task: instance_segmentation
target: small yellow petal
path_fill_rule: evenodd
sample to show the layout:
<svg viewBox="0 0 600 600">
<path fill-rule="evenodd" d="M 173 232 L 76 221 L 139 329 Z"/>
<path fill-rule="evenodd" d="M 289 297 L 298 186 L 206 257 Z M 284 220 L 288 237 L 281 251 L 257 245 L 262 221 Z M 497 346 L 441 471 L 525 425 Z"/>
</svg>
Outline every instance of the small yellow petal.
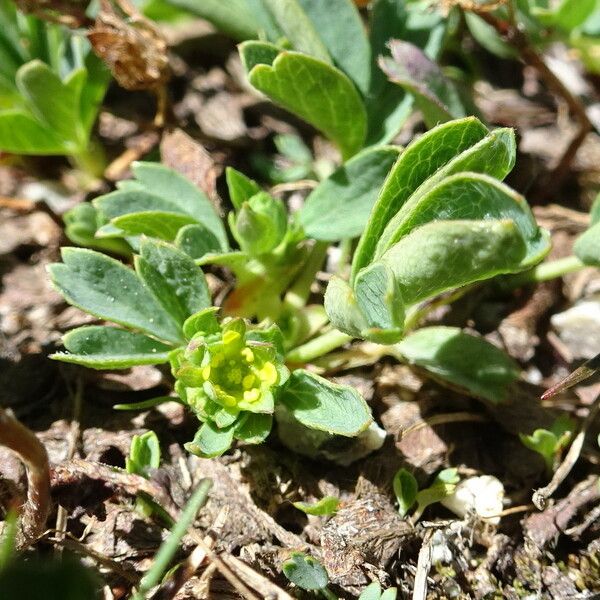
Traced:
<svg viewBox="0 0 600 600">
<path fill-rule="evenodd" d="M 277 382 L 278 376 L 277 371 L 272 362 L 266 362 L 260 370 L 260 380 L 268 385 L 273 385 Z"/>
<path fill-rule="evenodd" d="M 258 389 L 254 388 L 255 389 L 248 390 L 244 392 L 243 397 L 246 402 L 254 402 L 258 400 L 260 395 L 260 393 Z"/>
<path fill-rule="evenodd" d="M 250 348 L 246 347 L 241 351 L 242 355 L 248 363 L 252 363 L 254 360 L 254 354 Z"/>
<path fill-rule="evenodd" d="M 243 378 L 242 383 L 242 385 L 245 390 L 250 390 L 254 384 L 255 380 L 255 376 L 252 374 L 248 374 Z"/>
<path fill-rule="evenodd" d="M 211 367 L 210 365 L 206 365 L 202 370 L 202 376 L 205 381 L 208 380 L 209 380 L 211 373 Z"/>
</svg>

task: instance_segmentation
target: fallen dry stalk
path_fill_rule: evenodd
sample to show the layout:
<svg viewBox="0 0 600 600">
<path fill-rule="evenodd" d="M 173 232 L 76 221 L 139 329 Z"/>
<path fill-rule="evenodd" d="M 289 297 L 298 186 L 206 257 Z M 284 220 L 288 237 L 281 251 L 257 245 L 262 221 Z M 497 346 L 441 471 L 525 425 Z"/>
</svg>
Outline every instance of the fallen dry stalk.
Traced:
<svg viewBox="0 0 600 600">
<path fill-rule="evenodd" d="M 50 508 L 50 478 L 48 458 L 46 450 L 35 434 L 18 421 L 9 411 L 0 408 L 0 443 L 16 453 L 22 461 L 26 468 L 28 484 L 27 491 L 27 499 L 22 507 L 20 522 L 20 534 L 16 544 L 21 548 L 30 545 L 44 532 Z"/>
</svg>

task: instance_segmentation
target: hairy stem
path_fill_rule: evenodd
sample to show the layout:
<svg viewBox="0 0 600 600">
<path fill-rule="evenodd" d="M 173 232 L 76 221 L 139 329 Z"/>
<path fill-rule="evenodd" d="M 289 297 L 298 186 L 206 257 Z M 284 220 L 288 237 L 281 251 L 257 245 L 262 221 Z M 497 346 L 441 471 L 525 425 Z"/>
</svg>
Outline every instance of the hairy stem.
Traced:
<svg viewBox="0 0 600 600">
<path fill-rule="evenodd" d="M 45 447 L 31 431 L 23 425 L 8 411 L 0 408 L 0 443 L 16 453 L 26 466 L 28 484 L 27 499 L 22 508 L 21 519 L 21 530 L 18 542 L 19 547 L 27 546 L 32 543 L 44 532 L 50 507 L 50 478 L 48 458 Z"/>
<path fill-rule="evenodd" d="M 332 329 L 323 334 L 290 351 L 286 356 L 286 360 L 291 363 L 307 363 L 328 353 L 344 345 L 354 338 L 336 329 Z"/>
</svg>

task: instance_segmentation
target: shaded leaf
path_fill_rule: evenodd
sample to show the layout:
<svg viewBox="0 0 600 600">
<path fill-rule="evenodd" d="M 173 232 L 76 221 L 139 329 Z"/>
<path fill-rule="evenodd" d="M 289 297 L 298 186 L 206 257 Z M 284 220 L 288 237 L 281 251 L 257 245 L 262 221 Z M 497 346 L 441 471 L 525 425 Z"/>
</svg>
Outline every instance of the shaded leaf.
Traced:
<svg viewBox="0 0 600 600">
<path fill-rule="evenodd" d="M 286 384 L 281 388 L 278 399 L 300 423 L 308 427 L 334 434 L 353 437 L 366 429 L 372 421 L 371 413 L 365 401 L 357 391 L 351 387 L 331 383 L 325 379 L 302 369 L 297 369 L 291 374 Z"/>
<path fill-rule="evenodd" d="M 416 501 L 418 490 L 418 485 L 416 479 L 410 472 L 405 469 L 399 469 L 396 473 L 393 479 L 393 488 L 399 507 L 399 512 L 400 516 L 404 517 L 415 503 Z"/>
<path fill-rule="evenodd" d="M 167 362 L 169 353 L 174 348 L 161 343 L 142 334 L 113 327 L 101 326 L 87 326 L 74 329 L 67 333 L 62 340 L 68 353 L 52 353 L 51 358 L 65 362 L 77 364 L 96 369 L 125 369 L 136 365 L 149 364 L 159 364 Z"/>
<path fill-rule="evenodd" d="M 399 154 L 399 149 L 391 146 L 374 149 L 367 149 L 356 155 L 318 185 L 307 197 L 299 215 L 300 221 L 308 236 L 319 240 L 334 241 L 359 236 L 364 229 L 373 206 L 386 177 Z"/>
<path fill-rule="evenodd" d="M 430 372 L 433 376 L 460 388 L 477 397 L 483 398 L 497 404 L 506 400 L 509 388 L 519 377 L 519 367 L 508 355 L 485 340 L 466 333 L 457 328 L 440 326 L 423 328 L 409 335 L 394 347 L 401 358 Z"/>
<path fill-rule="evenodd" d="M 327 587 L 328 583 L 328 578 L 327 573 L 323 566 L 313 558 L 301 552 L 293 552 L 288 560 L 283 563 L 282 568 L 284 575 L 294 584 L 300 588 L 307 591 L 321 590 Z"/>
</svg>

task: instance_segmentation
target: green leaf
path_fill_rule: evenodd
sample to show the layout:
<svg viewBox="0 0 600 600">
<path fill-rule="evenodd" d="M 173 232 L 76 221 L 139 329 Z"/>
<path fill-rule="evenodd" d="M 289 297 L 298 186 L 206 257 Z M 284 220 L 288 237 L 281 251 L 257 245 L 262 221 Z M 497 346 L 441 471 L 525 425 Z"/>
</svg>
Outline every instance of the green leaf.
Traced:
<svg viewBox="0 0 600 600">
<path fill-rule="evenodd" d="M 64 262 L 50 265 L 49 270 L 54 285 L 69 303 L 97 317 L 139 330 L 165 341 L 178 344 L 183 341 L 179 326 L 163 309 L 154 296 L 143 284 L 134 271 L 128 268 L 118 261 L 92 250 L 71 248 L 63 248 L 61 253 Z"/>
<path fill-rule="evenodd" d="M 381 256 L 380 261 L 389 266 L 405 304 L 410 305 L 445 291 L 499 275 L 519 271 L 526 255 L 526 246 L 521 234 L 513 222 L 507 220 L 489 221 L 439 221 L 427 223 L 404 237 Z"/>
<path fill-rule="evenodd" d="M 63 338 L 63 343 L 68 353 L 56 353 L 49 356 L 56 360 L 77 364 L 96 369 L 125 369 L 137 365 L 166 363 L 172 347 L 161 343 L 142 334 L 136 333 L 113 327 L 101 326 L 86 326 L 71 330 Z"/>
<path fill-rule="evenodd" d="M 205 422 L 198 430 L 192 442 L 188 442 L 183 446 L 191 453 L 204 458 L 219 456 L 229 450 L 233 442 L 235 424 L 223 429 L 218 428 L 211 422 Z"/>
<path fill-rule="evenodd" d="M 82 69 L 72 72 L 64 83 L 48 65 L 39 60 L 34 60 L 21 67 L 17 73 L 16 82 L 18 89 L 27 102 L 30 109 L 40 123 L 46 126 L 56 135 L 65 140 L 66 145 L 72 145 L 71 151 L 77 151 L 86 141 L 80 120 L 80 106 L 81 90 L 86 78 L 86 71 Z"/>
<path fill-rule="evenodd" d="M 404 517 L 415 503 L 416 501 L 418 490 L 418 485 L 414 476 L 408 471 L 402 468 L 397 471 L 393 479 L 393 488 L 399 507 L 399 513 L 401 517 Z"/>
<path fill-rule="evenodd" d="M 389 44 L 393 58 L 380 57 L 379 64 L 381 68 L 391 81 L 403 87 L 406 91 L 414 96 L 417 107 L 421 110 L 426 124 L 430 128 L 452 119 L 465 117 L 468 113 L 453 82 L 446 78 L 437 64 L 428 58 L 422 50 L 413 44 L 392 39 Z"/>
<path fill-rule="evenodd" d="M 389 174 L 375 204 L 354 256 L 352 267 L 352 281 L 356 276 L 359 270 L 371 262 L 378 241 L 389 220 L 396 214 L 411 195 L 425 180 L 450 161 L 457 155 L 475 144 L 486 136 L 487 130 L 483 124 L 474 117 L 450 122 L 438 126 L 411 143 L 403 152 Z"/>
<path fill-rule="evenodd" d="M 102 221 L 97 211 L 92 204 L 85 202 L 81 202 L 62 216 L 65 224 L 65 233 L 69 240 L 78 245 L 81 246 L 127 257 L 131 255 L 131 248 L 128 243 L 119 238 L 103 237 L 96 237 L 96 233 L 101 225 Z"/>
<path fill-rule="evenodd" d="M 198 260 L 207 254 L 220 252 L 221 248 L 218 240 L 206 227 L 200 224 L 194 224 L 182 227 L 178 232 L 175 238 L 175 245 L 191 257 Z"/>
<path fill-rule="evenodd" d="M 237 421 L 234 433 L 234 437 L 249 444 L 259 444 L 265 441 L 272 429 L 273 417 L 271 414 L 252 413 L 246 412 Z"/>
<path fill-rule="evenodd" d="M 158 469 L 160 465 L 161 454 L 159 441 L 156 433 L 152 431 L 148 431 L 141 435 L 134 435 L 131 443 L 129 456 L 126 460 L 126 469 L 128 473 L 135 473 L 146 477 L 148 473 L 149 469 Z"/>
<path fill-rule="evenodd" d="M 329 581 L 327 573 L 323 566 L 313 558 L 301 552 L 292 552 L 289 559 L 283 563 L 282 568 L 284 575 L 294 584 L 300 588 L 307 591 L 324 590 L 327 586 Z"/>
<path fill-rule="evenodd" d="M 168 241 L 173 241 L 177 235 L 180 229 L 187 225 L 194 224 L 195 222 L 194 218 L 187 215 L 162 211 L 152 210 L 141 212 L 134 212 L 117 217 L 110 222 L 128 235 L 145 235 Z"/>
<path fill-rule="evenodd" d="M 420 516 L 426 507 L 432 504 L 436 503 L 453 494 L 456 489 L 456 485 L 460 480 L 456 468 L 449 468 L 440 471 L 430 486 L 418 492 L 416 498 L 418 507 L 415 514 Z"/>
<path fill-rule="evenodd" d="M 518 55 L 518 51 L 510 44 L 502 39 L 494 27 L 472 12 L 465 11 L 465 21 L 471 34 L 479 44 L 489 52 L 494 55 L 504 59 L 515 59 Z"/>
<path fill-rule="evenodd" d="M 320 130 L 340 147 L 343 157 L 346 160 L 360 150 L 365 138 L 367 125 L 365 108 L 356 89 L 350 80 L 338 69 L 316 58 L 297 52 L 282 51 L 270 64 L 258 64 L 250 69 L 249 76 L 250 83 L 274 101 Z M 247 65 L 249 60 L 243 57 L 250 52 L 255 43 L 247 42 L 240 45 L 240 52 Z"/>
<path fill-rule="evenodd" d="M 212 305 L 208 288 L 203 272 L 188 255 L 166 243 L 147 239 L 142 242 L 140 255 L 135 257 L 135 266 L 139 276 L 167 313 L 182 327 L 188 317 Z"/>
<path fill-rule="evenodd" d="M 2 151 L 20 154 L 52 155 L 67 153 L 67 148 L 63 139 L 47 127 L 41 124 L 30 115 L 21 110 L 0 110 L 0 147 Z"/>
<path fill-rule="evenodd" d="M 312 22 L 297 0 L 262 0 L 263 5 L 267 8 L 279 28 L 295 49 L 303 53 L 310 55 L 327 63 L 331 63 L 331 57 L 317 30 L 321 28 L 321 24 Z"/>
<path fill-rule="evenodd" d="M 402 333 L 405 315 L 405 311 L 403 303 L 402 292 L 397 289 L 397 283 L 392 269 L 384 263 L 379 262 L 371 265 L 359 273 L 355 283 L 356 301 L 361 313 L 366 321 L 366 327 L 360 332 L 362 337 L 380 343 L 392 343 L 398 340 Z"/>
<path fill-rule="evenodd" d="M 382 147 L 362 151 L 351 159 L 318 185 L 307 197 L 299 215 L 300 221 L 308 236 L 318 240 L 333 241 L 355 237 L 361 234 L 383 183 L 399 154 L 399 149 L 395 147 Z"/>
<path fill-rule="evenodd" d="M 600 267 L 600 222 L 593 225 L 576 240 L 573 249 L 575 255 L 586 265 Z"/>
<path fill-rule="evenodd" d="M 583 24 L 597 8 L 597 0 L 563 0 L 559 5 L 551 9 L 534 7 L 531 13 L 545 25 L 558 27 L 566 32 L 570 32 Z"/>
<path fill-rule="evenodd" d="M 220 0 L 169 0 L 169 3 L 187 10 L 212 23 L 217 28 L 237 40 L 255 39 L 258 35 L 260 25 L 255 18 L 246 0 L 228 0 L 224 2 Z"/>
<path fill-rule="evenodd" d="M 211 231 L 219 241 L 223 250 L 228 250 L 227 236 L 222 222 L 209 198 L 195 185 L 181 174 L 167 167 L 157 163 L 137 162 L 132 165 L 132 170 L 138 182 L 147 190 L 163 198 L 172 199 L 185 211 Z"/>
<path fill-rule="evenodd" d="M 381 586 L 379 582 L 375 581 L 366 587 L 360 595 L 358 600 L 380 600 L 382 592 Z"/>
<path fill-rule="evenodd" d="M 297 0 L 317 30 L 319 35 L 336 65 L 349 76 L 363 94 L 368 91 L 371 73 L 371 50 L 364 26 L 359 13 L 352 0 L 329 0 L 325 3 L 320 0 Z M 295 49 L 301 49 L 295 45 Z"/>
<path fill-rule="evenodd" d="M 515 224 L 527 246 L 527 253 L 522 262 L 521 268 L 525 269 L 540 261 L 550 248 L 548 237 L 537 225 L 526 200 L 518 193 L 495 179 L 486 175 L 471 173 L 460 173 L 445 178 L 428 192 L 410 199 L 386 227 L 377 245 L 374 258 L 379 258 L 383 253 L 409 233 L 424 224 L 444 219 L 461 220 L 510 220 Z"/>
<path fill-rule="evenodd" d="M 308 427 L 329 433 L 351 437 L 358 435 L 370 425 L 372 418 L 370 411 L 365 401 L 357 390 L 350 387 L 331 383 L 325 379 L 302 369 L 298 369 L 291 374 L 287 382 L 281 389 L 278 398 L 298 421 Z"/>
<path fill-rule="evenodd" d="M 232 167 L 226 167 L 226 180 L 231 201 L 235 209 L 239 210 L 244 202 L 248 201 L 253 196 L 259 193 L 261 190 L 260 186 L 254 181 Z"/>
<path fill-rule="evenodd" d="M 309 515 L 320 516 L 326 516 L 334 514 L 337 510 L 340 502 L 338 498 L 334 496 L 326 496 L 312 504 L 304 502 L 294 502 L 293 504 L 296 508 Z"/>
<path fill-rule="evenodd" d="M 485 399 L 497 404 L 507 400 L 510 385 L 518 379 L 520 371 L 517 364 L 505 353 L 482 338 L 473 336 L 453 327 L 436 326 L 423 328 L 409 335 L 394 347 L 400 356 L 411 364 L 424 368 L 434 376 L 459 388 L 476 397 Z"/>
</svg>

